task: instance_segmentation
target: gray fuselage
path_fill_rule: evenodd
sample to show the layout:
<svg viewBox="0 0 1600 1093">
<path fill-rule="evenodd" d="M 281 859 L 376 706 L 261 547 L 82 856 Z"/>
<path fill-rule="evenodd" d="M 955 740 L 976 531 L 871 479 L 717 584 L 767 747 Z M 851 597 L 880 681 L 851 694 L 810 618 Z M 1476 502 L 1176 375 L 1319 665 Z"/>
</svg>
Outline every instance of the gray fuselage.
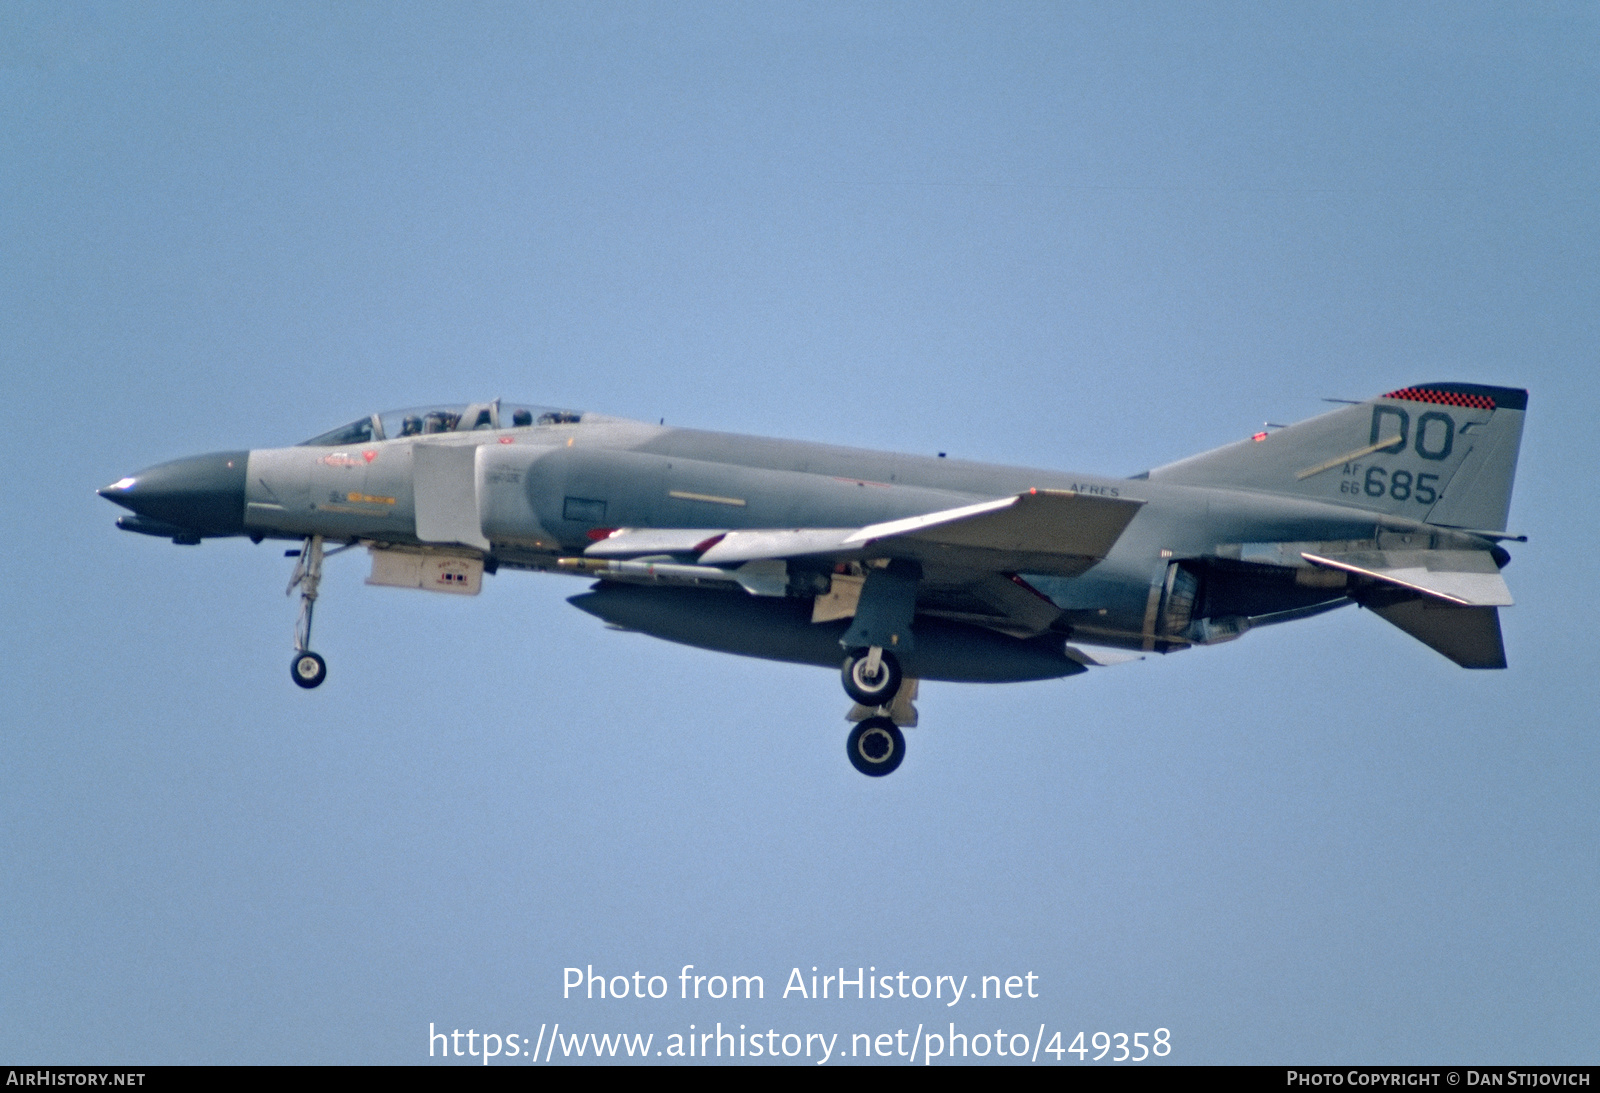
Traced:
<svg viewBox="0 0 1600 1093">
<path fill-rule="evenodd" d="M 1022 576 L 1061 611 L 1055 630 L 1099 643 L 1161 649 L 1193 643 L 1160 615 L 1169 567 L 1179 560 L 1199 560 L 1224 566 L 1239 558 L 1241 543 L 1373 540 L 1386 525 L 1395 534 L 1417 531 L 1415 523 L 1351 507 L 1275 495 L 995 465 L 645 424 L 589 414 L 579 422 L 374 441 L 352 445 L 250 451 L 243 532 L 256 536 L 358 540 L 399 546 L 444 541 L 418 535 L 419 484 L 417 449 L 453 449 L 461 468 L 454 493 L 476 497 L 478 524 L 497 563 L 521 568 L 556 569 L 558 558 L 580 554 L 604 528 L 704 528 L 708 535 L 735 529 L 855 527 L 962 506 L 1033 489 L 1060 490 L 1147 502 L 1108 555 L 1079 577 Z M 1238 618 L 1263 617 L 1341 601 L 1340 589 L 1296 582 L 1303 565 L 1286 565 L 1236 604 L 1214 603 L 1210 614 Z M 964 582 L 960 573 L 942 574 L 934 567 L 926 574 L 922 605 L 935 614 Z"/>
</svg>

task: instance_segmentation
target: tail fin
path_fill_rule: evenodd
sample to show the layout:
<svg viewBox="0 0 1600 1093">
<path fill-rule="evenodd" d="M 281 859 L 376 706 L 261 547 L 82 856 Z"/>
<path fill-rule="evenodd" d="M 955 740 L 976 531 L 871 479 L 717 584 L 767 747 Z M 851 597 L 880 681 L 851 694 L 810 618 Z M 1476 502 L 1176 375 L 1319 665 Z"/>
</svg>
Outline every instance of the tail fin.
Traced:
<svg viewBox="0 0 1600 1093">
<path fill-rule="evenodd" d="M 1396 390 L 1382 396 L 1152 470 L 1149 478 L 1162 482 L 1258 490 L 1344 504 L 1446 526 L 1491 531 L 1505 531 L 1527 400 L 1526 390 L 1464 383 L 1424 383 Z"/>
</svg>

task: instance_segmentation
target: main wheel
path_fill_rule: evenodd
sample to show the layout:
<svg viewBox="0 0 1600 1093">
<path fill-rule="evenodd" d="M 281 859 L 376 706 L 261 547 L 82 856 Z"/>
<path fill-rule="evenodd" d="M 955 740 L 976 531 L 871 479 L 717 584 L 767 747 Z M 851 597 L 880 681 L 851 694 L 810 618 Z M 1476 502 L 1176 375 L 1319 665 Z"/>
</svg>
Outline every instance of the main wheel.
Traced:
<svg viewBox="0 0 1600 1093">
<path fill-rule="evenodd" d="M 847 754 L 853 766 L 862 773 L 874 777 L 881 777 L 897 769 L 904 757 L 905 743 L 901 730 L 887 717 L 871 717 L 853 726 L 847 740 Z"/>
<path fill-rule="evenodd" d="M 303 688 L 310 689 L 319 686 L 326 678 L 326 668 L 324 660 L 318 654 L 308 651 L 297 653 L 291 665 L 291 675 L 295 683 Z"/>
<path fill-rule="evenodd" d="M 874 707 L 886 705 L 893 700 L 901 684 L 902 672 L 897 660 L 892 653 L 882 651 L 876 675 L 868 672 L 868 649 L 856 649 L 847 656 L 842 667 L 843 686 L 848 695 L 863 706 Z"/>
</svg>

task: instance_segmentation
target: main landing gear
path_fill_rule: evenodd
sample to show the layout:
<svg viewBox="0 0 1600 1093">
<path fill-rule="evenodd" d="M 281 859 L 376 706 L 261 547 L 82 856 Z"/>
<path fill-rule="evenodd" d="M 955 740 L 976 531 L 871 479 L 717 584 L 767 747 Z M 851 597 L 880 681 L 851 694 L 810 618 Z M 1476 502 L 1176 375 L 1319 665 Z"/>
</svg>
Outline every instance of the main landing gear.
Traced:
<svg viewBox="0 0 1600 1093">
<path fill-rule="evenodd" d="M 323 536 L 311 536 L 305 540 L 300 550 L 286 552 L 299 558 L 285 595 L 293 594 L 296 587 L 300 589 L 300 606 L 295 633 L 295 655 L 291 663 L 291 677 L 298 686 L 308 689 L 316 688 L 325 680 L 327 672 L 324 658 L 309 649 L 315 601 L 318 596 L 324 558 L 350 548 L 355 543 L 347 543 L 330 551 L 323 551 Z"/>
<path fill-rule="evenodd" d="M 847 754 L 856 769 L 870 776 L 883 776 L 895 770 L 904 758 L 905 744 L 900 727 L 916 725 L 916 712 L 911 702 L 916 692 L 916 680 L 905 678 L 897 655 L 912 653 L 912 628 L 921 568 L 916 561 L 892 559 L 866 567 L 852 621 L 839 641 L 846 651 L 841 671 L 844 689 L 857 704 L 847 717 L 857 724 L 848 737 Z"/>
<path fill-rule="evenodd" d="M 851 698 L 862 705 L 872 707 L 884 705 L 893 700 L 900 687 L 903 675 L 896 656 L 879 646 L 852 650 L 846 657 L 841 672 L 844 689 Z"/>
<path fill-rule="evenodd" d="M 847 740 L 847 754 L 853 766 L 862 773 L 874 777 L 881 777 L 897 769 L 904 757 L 905 743 L 901 730 L 889 717 L 872 716 L 856 724 L 849 733 Z"/>
<path fill-rule="evenodd" d="M 918 680 L 905 678 L 895 656 L 878 647 L 853 650 L 843 663 L 842 674 L 845 690 L 857 702 L 846 718 L 855 723 L 847 738 L 847 755 L 854 768 L 870 777 L 881 777 L 895 771 L 903 760 L 906 748 L 902 727 L 915 727 L 918 717 L 913 701 L 918 691 Z"/>
</svg>

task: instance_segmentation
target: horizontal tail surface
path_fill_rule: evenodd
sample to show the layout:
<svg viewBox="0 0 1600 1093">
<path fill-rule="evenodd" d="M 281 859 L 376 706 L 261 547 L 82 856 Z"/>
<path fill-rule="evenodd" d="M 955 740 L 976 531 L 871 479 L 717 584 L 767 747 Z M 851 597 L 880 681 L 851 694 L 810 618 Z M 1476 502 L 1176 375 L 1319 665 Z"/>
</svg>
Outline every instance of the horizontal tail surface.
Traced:
<svg viewBox="0 0 1600 1093">
<path fill-rule="evenodd" d="M 1504 669 L 1507 665 L 1496 607 L 1488 606 L 1458 606 L 1441 603 L 1424 596 L 1386 604 L 1370 604 L 1375 613 L 1408 634 L 1439 652 L 1462 667 L 1473 669 Z"/>
</svg>

